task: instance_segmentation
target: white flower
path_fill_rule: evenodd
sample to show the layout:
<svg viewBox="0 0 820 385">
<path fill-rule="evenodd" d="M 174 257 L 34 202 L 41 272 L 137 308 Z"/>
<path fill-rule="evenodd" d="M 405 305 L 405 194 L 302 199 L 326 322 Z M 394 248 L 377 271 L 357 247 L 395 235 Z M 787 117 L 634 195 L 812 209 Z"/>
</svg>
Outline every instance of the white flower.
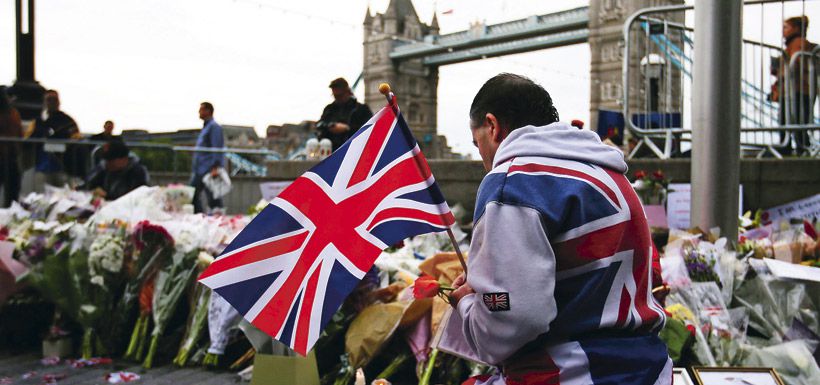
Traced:
<svg viewBox="0 0 820 385">
<path fill-rule="evenodd" d="M 94 272 L 98 267 L 106 271 L 113 273 L 117 273 L 121 271 L 124 257 L 124 243 L 122 239 L 113 234 L 100 234 L 93 242 L 90 247 L 88 262 L 90 271 Z"/>
<path fill-rule="evenodd" d="M 104 287 L 104 279 L 103 277 L 99 275 L 94 275 L 96 276 L 92 276 L 92 278 L 90 280 L 91 283 L 99 286 Z"/>
<path fill-rule="evenodd" d="M 95 306 L 91 305 L 81 305 L 80 308 L 81 311 L 86 313 L 90 314 L 94 313 L 97 309 Z"/>
</svg>

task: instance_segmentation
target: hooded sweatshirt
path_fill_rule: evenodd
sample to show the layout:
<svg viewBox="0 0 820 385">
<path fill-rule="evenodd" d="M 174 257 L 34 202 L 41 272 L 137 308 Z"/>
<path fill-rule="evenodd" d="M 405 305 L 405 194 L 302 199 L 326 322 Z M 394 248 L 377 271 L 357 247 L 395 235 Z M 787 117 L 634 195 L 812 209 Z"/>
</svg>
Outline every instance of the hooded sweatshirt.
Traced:
<svg viewBox="0 0 820 385">
<path fill-rule="evenodd" d="M 540 127 L 526 126 L 513 131 L 502 142 L 495 156 L 492 171 L 485 176 L 479 188 L 474 218 L 476 222 L 469 256 L 467 282 L 477 292 L 461 298 L 454 315 L 474 356 L 501 368 L 502 373 L 485 380 L 484 384 L 524 383 L 598 384 L 603 383 L 636 384 L 670 383 L 672 365 L 664 344 L 656 335 L 664 322 L 664 312 L 651 295 L 651 238 L 642 205 L 625 176 L 627 166 L 620 151 L 602 143 L 595 132 L 574 128 L 562 122 Z"/>
</svg>

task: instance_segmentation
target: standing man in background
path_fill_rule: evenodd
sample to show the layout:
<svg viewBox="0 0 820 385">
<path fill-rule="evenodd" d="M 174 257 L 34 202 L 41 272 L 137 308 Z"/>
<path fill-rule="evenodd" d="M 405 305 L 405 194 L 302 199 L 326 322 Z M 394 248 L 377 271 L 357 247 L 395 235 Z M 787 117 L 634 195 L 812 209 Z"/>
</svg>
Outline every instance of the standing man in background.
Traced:
<svg viewBox="0 0 820 385">
<path fill-rule="evenodd" d="M 61 140 L 76 139 L 80 137 L 78 126 L 73 118 L 61 110 L 59 93 L 53 89 L 45 92 L 44 99 L 44 109 L 41 115 L 36 118 L 33 132 L 31 138 L 61 139 Z M 61 172 L 69 168 L 73 169 L 74 164 L 68 165 L 64 164 L 64 160 L 73 161 L 73 153 L 69 146 L 65 147 L 62 153 L 52 152 L 46 152 L 43 144 L 36 144 L 36 171 L 46 174 L 46 183 L 53 185 L 61 185 L 67 181 L 66 175 Z"/>
<path fill-rule="evenodd" d="M 21 184 L 21 173 L 18 159 L 20 151 L 20 144 L 16 142 L 4 142 L 0 141 L 0 187 L 3 191 L 3 200 L 0 204 L 0 207 L 5 208 L 10 206 L 12 202 L 18 200 Z M 19 112 L 12 106 L 10 101 L 5 92 L 5 88 L 0 88 L 0 137 L 22 138 L 22 126 Z"/>
<path fill-rule="evenodd" d="M 325 107 L 319 122 L 317 124 L 318 133 L 320 139 L 328 138 L 332 144 L 332 150 L 335 151 L 374 115 L 368 106 L 358 102 L 348 84 L 344 78 L 337 78 L 329 84 L 335 101 Z"/>
<path fill-rule="evenodd" d="M 218 199 L 214 198 L 210 191 L 204 186 L 203 177 L 209 173 L 216 175 L 219 169 L 224 167 L 224 154 L 215 152 L 195 152 L 193 156 L 193 162 L 192 166 L 193 175 L 190 183 L 195 189 L 193 200 L 194 210 L 195 213 L 207 213 L 211 210 L 218 207 L 223 207 L 222 198 Z M 203 128 L 200 133 L 196 143 L 196 147 L 201 148 L 224 148 L 223 128 L 213 119 L 214 109 L 212 104 L 208 102 L 201 102 L 199 110 L 199 117 L 203 122 Z"/>
</svg>

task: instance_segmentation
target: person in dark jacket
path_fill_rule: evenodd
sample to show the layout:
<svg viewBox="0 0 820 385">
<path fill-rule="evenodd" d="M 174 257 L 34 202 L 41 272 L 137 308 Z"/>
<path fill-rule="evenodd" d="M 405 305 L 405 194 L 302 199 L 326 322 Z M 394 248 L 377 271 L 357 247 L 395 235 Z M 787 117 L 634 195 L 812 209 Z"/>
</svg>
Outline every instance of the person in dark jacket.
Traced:
<svg viewBox="0 0 820 385">
<path fill-rule="evenodd" d="M 21 176 L 18 158 L 20 151 L 20 145 L 16 142 L 4 142 L 0 140 L 0 186 L 3 190 L 3 200 L 0 207 L 9 207 L 12 202 L 18 199 L 21 185 Z M 0 137 L 18 138 L 22 138 L 22 128 L 20 115 L 16 109 L 12 106 L 3 89 L 0 89 Z"/>
<path fill-rule="evenodd" d="M 103 163 L 93 170 L 88 180 L 81 188 L 94 191 L 94 194 L 107 200 L 114 200 L 141 186 L 148 184 L 149 178 L 147 168 L 141 164 L 136 156 L 131 156 L 126 144 L 118 140 L 112 140 L 103 146 Z"/>
<path fill-rule="evenodd" d="M 60 99 L 57 90 L 47 90 L 44 96 L 44 110 L 41 116 L 37 116 L 31 138 L 38 138 L 59 139 L 64 140 L 80 138 L 78 126 L 74 119 L 60 109 Z M 64 183 L 66 178 L 60 173 L 64 171 L 70 174 L 81 177 L 85 175 L 87 160 L 76 146 L 66 146 L 64 153 L 45 152 L 43 144 L 36 144 L 36 171 L 45 173 L 47 177 L 46 182 L 51 184 L 58 185 Z"/>
<path fill-rule="evenodd" d="M 331 142 L 333 151 L 335 151 L 371 118 L 373 114 L 369 107 L 365 104 L 359 103 L 353 94 L 347 82 L 344 78 L 337 78 L 329 84 L 335 101 L 325 107 L 317 127 L 320 139 L 328 138 Z"/>
</svg>

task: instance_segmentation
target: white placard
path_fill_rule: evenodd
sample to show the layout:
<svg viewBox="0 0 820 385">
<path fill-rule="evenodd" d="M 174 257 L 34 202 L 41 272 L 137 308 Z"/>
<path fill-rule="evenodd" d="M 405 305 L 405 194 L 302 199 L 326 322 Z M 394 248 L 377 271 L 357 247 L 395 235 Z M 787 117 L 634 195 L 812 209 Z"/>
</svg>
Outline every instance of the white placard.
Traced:
<svg viewBox="0 0 820 385">
<path fill-rule="evenodd" d="M 287 187 L 293 182 L 291 181 L 278 181 L 274 182 L 270 182 L 260 183 L 260 188 L 263 199 L 269 202 L 277 196 Z"/>
<path fill-rule="evenodd" d="M 802 265 L 766 258 L 764 260 L 767 266 L 773 275 L 779 278 L 783 278 L 807 281 L 820 282 L 820 268 Z"/>
<path fill-rule="evenodd" d="M 820 193 L 813 196 L 786 204 L 774 207 L 766 210 L 762 212 L 762 219 L 764 223 L 770 223 L 793 218 L 805 219 L 806 218 L 816 218 L 820 217 Z"/>
<path fill-rule="evenodd" d="M 54 153 L 64 153 L 66 150 L 66 144 L 62 143 L 45 143 L 43 147 L 43 148 L 45 152 Z"/>
<path fill-rule="evenodd" d="M 669 229 L 689 229 L 691 226 L 691 184 L 687 183 L 673 183 L 668 185 L 667 204 L 667 218 Z M 739 199 L 738 216 L 742 215 L 743 198 L 743 186 L 739 185 Z"/>
</svg>

